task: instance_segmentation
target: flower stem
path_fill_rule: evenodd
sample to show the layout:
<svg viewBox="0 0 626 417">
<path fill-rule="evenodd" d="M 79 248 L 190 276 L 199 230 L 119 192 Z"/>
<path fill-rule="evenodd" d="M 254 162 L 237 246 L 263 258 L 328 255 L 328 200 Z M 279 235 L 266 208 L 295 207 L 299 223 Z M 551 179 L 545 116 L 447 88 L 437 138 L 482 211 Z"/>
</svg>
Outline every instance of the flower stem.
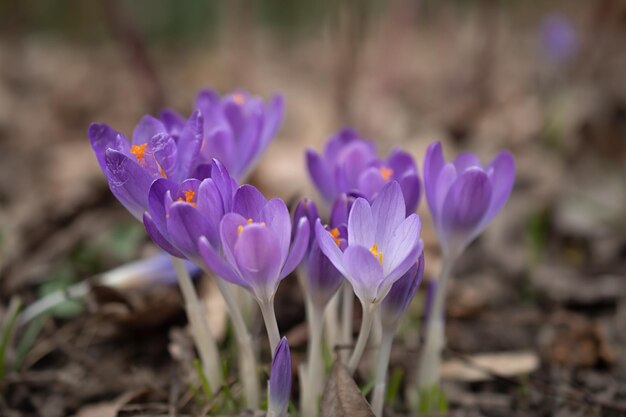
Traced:
<svg viewBox="0 0 626 417">
<path fill-rule="evenodd" d="M 272 358 L 273 360 L 275 352 L 277 346 L 280 341 L 280 335 L 275 315 L 273 299 L 259 299 L 258 301 L 265 324 L 270 346 Z"/>
<path fill-rule="evenodd" d="M 317 405 L 321 393 L 323 373 L 322 352 L 322 333 L 324 321 L 324 307 L 319 307 L 309 300 L 307 302 L 307 310 L 309 333 L 308 358 L 306 366 L 305 380 L 306 379 L 305 389 L 302 393 L 302 417 L 314 417 L 318 415 Z"/>
<path fill-rule="evenodd" d="M 238 304 L 232 292 L 232 289 L 228 283 L 218 276 L 214 276 L 215 282 L 223 297 L 227 305 L 231 319 L 233 330 L 237 344 L 239 356 L 239 373 L 243 388 L 246 404 L 248 408 L 257 408 L 260 402 L 259 383 L 257 376 L 257 367 L 256 358 L 251 337 L 249 333 Z M 206 273 L 212 274 L 209 270 L 204 269 Z"/>
<path fill-rule="evenodd" d="M 377 417 L 382 417 L 387 377 L 387 372 L 393 339 L 395 331 L 388 329 L 383 330 L 376 371 L 375 387 L 372 398 L 372 409 Z"/>
<path fill-rule="evenodd" d="M 454 263 L 454 257 L 444 257 L 443 261 L 441 274 L 435 292 L 434 300 L 428 313 L 428 318 L 425 324 L 426 328 L 425 342 L 419 364 L 419 369 L 417 375 L 417 385 L 420 392 L 430 390 L 434 387 L 439 387 L 440 379 L 441 354 L 445 344 L 445 323 L 444 319 L 445 297 L 449 279 Z"/>
<path fill-rule="evenodd" d="M 350 284 L 344 279 L 342 294 L 342 299 L 341 342 L 346 347 L 351 345 L 353 340 L 352 336 L 353 324 L 354 293 Z M 340 358 L 342 362 L 346 362 L 348 358 L 348 350 L 343 348 L 340 352 Z"/>
<path fill-rule="evenodd" d="M 325 325 L 324 325 L 326 336 L 326 343 L 332 353 L 337 345 L 340 330 L 339 311 L 339 302 L 340 294 L 339 290 L 330 300 L 327 305 L 324 316 Z"/>
<path fill-rule="evenodd" d="M 356 344 L 347 366 L 350 373 L 354 373 L 358 365 L 367 343 L 374 318 L 376 305 L 369 303 L 367 304 L 362 304 L 362 308 L 363 312 L 360 331 Z"/>
<path fill-rule="evenodd" d="M 222 380 L 221 369 L 217 344 L 209 327 L 206 315 L 206 309 L 200 304 L 194 287 L 185 265 L 182 259 L 172 256 L 172 262 L 174 266 L 183 298 L 185 308 L 190 325 L 195 344 L 201 359 L 203 370 L 211 386 L 212 390 L 216 391 L 222 384 Z"/>
</svg>

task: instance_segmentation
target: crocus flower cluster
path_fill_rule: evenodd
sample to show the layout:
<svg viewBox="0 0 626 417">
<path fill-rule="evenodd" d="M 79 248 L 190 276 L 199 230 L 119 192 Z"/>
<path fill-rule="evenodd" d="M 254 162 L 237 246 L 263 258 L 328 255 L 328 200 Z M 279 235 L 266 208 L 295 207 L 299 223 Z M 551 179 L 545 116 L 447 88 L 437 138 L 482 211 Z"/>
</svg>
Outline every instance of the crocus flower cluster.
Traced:
<svg viewBox="0 0 626 417">
<path fill-rule="evenodd" d="M 373 144 L 347 128 L 328 140 L 323 156 L 309 149 L 306 158 L 309 174 L 330 209 L 330 220 L 324 223 L 313 200 L 304 198 L 297 206 L 292 220 L 284 200 L 267 198 L 250 184 L 238 184 L 272 140 L 283 118 L 283 100 L 277 95 L 268 103 L 241 90 L 221 97 L 208 89 L 199 92 L 192 115 L 187 120 L 171 109 L 163 111 L 158 118 L 146 115 L 134 130 L 131 141 L 107 125 L 95 123 L 88 128 L 92 146 L 113 193 L 135 218 L 142 219 L 149 237 L 173 257 L 195 338 L 207 335 L 195 294 L 180 257 L 212 272 L 229 308 L 240 353 L 240 371 L 248 406 L 258 406 L 257 369 L 249 333 L 227 282 L 248 290 L 257 301 L 265 322 L 273 358 L 269 384 L 269 415 L 285 416 L 291 390 L 291 362 L 288 341 L 280 336 L 273 304 L 278 285 L 298 267 L 305 292 L 310 325 L 309 360 L 301 369 L 310 390 L 302 405 L 304 417 L 315 416 L 323 371 L 321 356 L 322 324 L 326 307 L 342 285 L 350 297 L 341 296 L 350 313 L 354 295 L 360 300 L 363 312 L 360 334 L 346 367 L 353 373 L 365 348 L 374 318 L 379 316 L 383 326 L 373 399 L 375 414 L 381 416 L 389 355 L 394 334 L 421 281 L 425 264 L 419 216 L 415 213 L 422 189 L 413 157 L 400 150 L 393 150 L 386 160 L 379 158 Z M 500 152 L 488 165 L 482 165 L 476 156 L 463 152 L 452 163 L 445 163 L 439 142 L 429 146 L 423 166 L 426 196 L 442 248 L 445 265 L 429 318 L 441 318 L 446 279 L 454 261 L 502 208 L 510 195 L 514 179 L 514 160 L 509 152 Z M 429 325 L 424 352 L 429 383 L 431 374 L 438 371 L 438 359 L 428 356 L 441 353 L 443 325 Z M 210 347 L 196 341 L 205 369 L 217 369 L 215 341 Z M 211 384 L 220 385 L 222 376 L 213 378 Z M 351 317 L 343 322 L 351 333 Z"/>
<path fill-rule="evenodd" d="M 311 149 L 307 150 L 306 157 L 307 165 L 310 177 L 320 193 L 327 203 L 331 204 L 340 194 L 345 193 L 358 197 L 363 197 L 370 201 L 380 192 L 383 187 L 391 181 L 397 181 L 401 187 L 405 202 L 407 215 L 416 211 L 419 201 L 421 188 L 416 165 L 412 157 L 407 153 L 398 149 L 393 150 L 385 162 L 378 157 L 373 143 L 360 137 L 354 130 L 344 129 L 327 141 L 323 156 Z"/>
</svg>

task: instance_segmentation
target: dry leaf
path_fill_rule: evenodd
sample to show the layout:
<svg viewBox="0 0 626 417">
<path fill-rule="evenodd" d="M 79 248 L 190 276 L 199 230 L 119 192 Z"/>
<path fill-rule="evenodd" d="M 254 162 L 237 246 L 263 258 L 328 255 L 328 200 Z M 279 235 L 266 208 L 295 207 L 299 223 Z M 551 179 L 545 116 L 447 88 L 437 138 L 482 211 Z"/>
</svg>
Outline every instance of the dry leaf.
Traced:
<svg viewBox="0 0 626 417">
<path fill-rule="evenodd" d="M 520 352 L 489 353 L 471 356 L 467 357 L 466 361 L 458 359 L 454 359 L 447 361 L 442 365 L 441 374 L 443 379 L 467 382 L 473 382 L 484 381 L 492 379 L 493 374 L 500 376 L 508 377 L 530 373 L 536 370 L 539 364 L 539 358 L 535 353 L 527 351 Z"/>
<path fill-rule="evenodd" d="M 327 382 L 322 396 L 320 417 L 374 417 L 371 407 L 362 395 L 358 387 L 349 373 L 346 367 L 340 362 L 336 360 Z"/>
</svg>

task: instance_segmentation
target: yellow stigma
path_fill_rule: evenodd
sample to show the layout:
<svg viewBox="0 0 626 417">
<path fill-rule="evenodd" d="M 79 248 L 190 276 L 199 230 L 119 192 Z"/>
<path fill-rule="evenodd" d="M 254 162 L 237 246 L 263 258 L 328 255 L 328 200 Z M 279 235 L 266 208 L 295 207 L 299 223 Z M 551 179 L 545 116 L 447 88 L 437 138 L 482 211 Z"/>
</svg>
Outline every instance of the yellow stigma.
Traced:
<svg viewBox="0 0 626 417">
<path fill-rule="evenodd" d="M 244 228 L 244 226 L 243 225 L 239 225 L 237 229 L 238 236 L 239 235 L 242 233 L 242 232 Z"/>
<path fill-rule="evenodd" d="M 253 222 L 253 220 L 254 219 L 251 218 L 247 219 L 247 223 L 250 224 L 254 223 Z"/>
<path fill-rule="evenodd" d="M 132 154 L 136 157 L 137 161 L 140 162 L 143 160 L 145 151 L 147 146 L 147 143 L 140 145 L 132 145 L 130 152 Z"/>
<path fill-rule="evenodd" d="M 192 200 L 195 198 L 195 191 L 191 190 L 185 190 L 187 191 L 183 191 L 185 198 L 179 197 L 178 200 L 179 201 L 188 203 L 195 207 L 198 204 Z"/>
<path fill-rule="evenodd" d="M 244 229 L 244 225 L 239 225 L 237 229 L 238 235 L 240 235 Z M 252 218 L 250 218 L 246 220 L 247 224 L 253 224 L 254 222 Z M 262 226 L 266 226 L 266 224 L 265 222 L 261 222 L 257 224 L 259 224 Z"/>
<path fill-rule="evenodd" d="M 389 181 L 394 172 L 393 169 L 388 168 L 383 166 L 378 170 L 385 181 Z"/>
<path fill-rule="evenodd" d="M 383 253 L 379 251 L 378 246 L 376 243 L 370 248 L 370 251 L 379 261 L 382 266 L 383 260 Z"/>
<path fill-rule="evenodd" d="M 241 106 L 242 105 L 245 103 L 245 99 L 244 95 L 240 93 L 237 93 L 233 95 L 233 101 L 237 104 Z"/>
<path fill-rule="evenodd" d="M 340 232 L 338 228 L 334 228 L 329 231 L 329 232 L 333 238 L 337 246 L 340 246 L 340 241 L 339 236 L 340 238 Z"/>
</svg>

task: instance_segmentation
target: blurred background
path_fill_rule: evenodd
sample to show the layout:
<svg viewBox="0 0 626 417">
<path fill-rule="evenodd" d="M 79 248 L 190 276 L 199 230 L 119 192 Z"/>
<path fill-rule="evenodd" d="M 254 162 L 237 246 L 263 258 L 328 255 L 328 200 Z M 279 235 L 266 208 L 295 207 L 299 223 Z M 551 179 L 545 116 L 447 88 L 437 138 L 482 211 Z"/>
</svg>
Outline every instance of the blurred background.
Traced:
<svg viewBox="0 0 626 417">
<path fill-rule="evenodd" d="M 465 149 L 476 153 L 486 163 L 501 148 L 509 148 L 517 158 L 516 190 L 502 213 L 462 259 L 450 292 L 448 332 L 451 358 L 515 351 L 531 364 L 521 370 L 498 369 L 500 377 L 471 378 L 454 368 L 447 374 L 450 407 L 462 415 L 624 415 L 626 408 L 626 10 L 623 0 L 556 1 L 468 0 L 217 1 L 5 0 L 0 2 L 0 320 L 5 322 L 13 299 L 26 304 L 119 265 L 155 252 L 142 227 L 112 197 L 89 145 L 86 128 L 93 121 L 104 122 L 129 135 L 141 116 L 168 106 L 188 115 L 198 88 L 211 86 L 223 94 L 239 86 L 265 97 L 280 91 L 286 98 L 286 121 L 250 179 L 267 194 L 290 200 L 316 194 L 307 177 L 303 151 L 310 146 L 320 151 L 330 134 L 349 125 L 376 142 L 382 156 L 397 145 L 411 152 L 421 169 L 425 149 L 433 140 L 441 140 L 448 158 Z M 64 302 L 52 311 L 17 329 L 6 353 L 5 376 L 0 370 L 0 416 L 91 416 L 93 404 L 117 399 L 121 412 L 131 413 L 134 402 L 142 412 L 165 415 L 186 386 L 180 376 L 190 365 L 190 344 L 176 290 L 149 287 L 129 294 L 100 289 L 83 301 Z M 277 304 L 280 324 L 297 352 L 304 350 L 303 310 L 295 281 L 283 284 Z M 391 363 L 408 379 L 414 371 L 421 306 L 420 294 L 399 338 Z M 434 279 L 439 269 L 438 247 L 424 198 L 420 204 L 427 250 L 426 279 Z M 208 301 L 218 329 L 224 318 L 218 301 Z M 213 292 L 209 283 L 201 283 L 208 300 Z M 400 395 L 395 409 L 404 409 Z"/>
</svg>

